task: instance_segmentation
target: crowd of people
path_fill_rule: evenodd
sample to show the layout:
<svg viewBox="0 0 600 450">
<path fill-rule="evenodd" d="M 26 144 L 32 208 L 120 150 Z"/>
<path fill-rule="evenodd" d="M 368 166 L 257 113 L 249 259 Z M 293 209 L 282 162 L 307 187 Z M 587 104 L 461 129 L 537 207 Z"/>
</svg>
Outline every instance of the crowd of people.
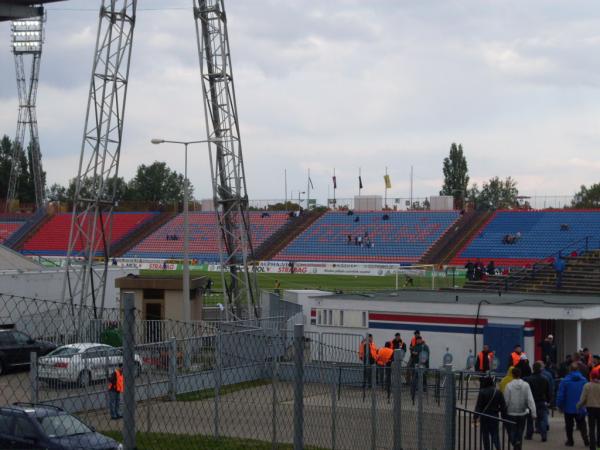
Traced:
<svg viewBox="0 0 600 450">
<path fill-rule="evenodd" d="M 552 335 L 548 335 L 540 344 L 542 359 L 530 365 L 529 358 L 520 345 L 516 345 L 509 357 L 507 374 L 497 386 L 494 378 L 490 376 L 483 376 L 476 406 L 476 412 L 480 414 L 481 434 L 485 450 L 500 449 L 499 426 L 499 417 L 506 419 L 509 438 L 513 449 L 520 450 L 524 439 L 529 440 L 533 438 L 534 433 L 540 433 L 542 443 L 547 441 L 549 428 L 549 409 L 555 407 L 564 414 L 566 438 L 565 446 L 571 447 L 575 446 L 574 433 L 577 429 L 585 446 L 592 450 L 596 450 L 600 444 L 600 356 L 594 355 L 586 348 L 568 356 L 562 363 L 557 365 L 557 348 Z M 485 345 L 477 357 L 477 370 L 487 372 L 491 366 L 495 354 Z"/>
<path fill-rule="evenodd" d="M 488 262 L 487 266 L 481 261 L 478 258 L 475 262 L 469 261 L 465 264 L 466 274 L 467 279 L 471 281 L 479 281 L 484 279 L 488 276 L 492 276 L 497 274 L 497 269 L 493 260 Z"/>
<path fill-rule="evenodd" d="M 358 235 L 354 237 L 348 233 L 346 241 L 347 245 L 351 245 L 353 244 L 357 246 L 370 248 L 374 248 L 374 242 L 366 230 L 363 235 Z"/>
</svg>

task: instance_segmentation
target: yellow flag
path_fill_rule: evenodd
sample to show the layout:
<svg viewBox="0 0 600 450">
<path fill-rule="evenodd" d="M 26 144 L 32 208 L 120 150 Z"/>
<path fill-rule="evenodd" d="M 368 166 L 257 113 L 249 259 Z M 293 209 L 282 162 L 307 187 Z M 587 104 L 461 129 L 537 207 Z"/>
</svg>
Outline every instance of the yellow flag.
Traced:
<svg viewBox="0 0 600 450">
<path fill-rule="evenodd" d="M 387 175 L 384 175 L 385 186 L 387 189 L 391 189 L 391 183 L 390 176 L 386 174 Z"/>
</svg>

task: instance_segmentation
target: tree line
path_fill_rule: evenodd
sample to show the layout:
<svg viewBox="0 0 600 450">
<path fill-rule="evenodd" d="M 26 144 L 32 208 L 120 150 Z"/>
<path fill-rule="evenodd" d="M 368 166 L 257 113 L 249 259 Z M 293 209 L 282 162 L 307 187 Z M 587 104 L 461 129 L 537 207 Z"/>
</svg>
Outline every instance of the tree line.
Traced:
<svg viewBox="0 0 600 450">
<path fill-rule="evenodd" d="M 184 176 L 168 167 L 166 163 L 157 161 L 149 165 L 142 164 L 138 166 L 135 176 L 127 182 L 123 177 L 115 177 L 109 180 L 109 185 L 116 190 L 116 202 L 146 202 L 158 205 L 164 205 L 181 202 L 184 195 Z M 28 148 L 28 152 L 19 150 L 20 175 L 18 181 L 17 197 L 22 204 L 35 203 L 35 198 L 30 153 Z M 8 186 L 14 143 L 6 134 L 0 141 L 0 199 L 6 198 Z M 76 188 L 76 181 L 73 177 L 67 186 L 55 183 L 45 189 L 46 197 L 49 201 L 65 203 L 72 201 Z M 85 179 L 81 186 L 82 196 L 90 191 L 94 184 L 92 179 Z M 193 187 L 190 183 L 189 188 L 191 199 L 193 196 Z M 44 172 L 43 177 L 44 184 L 46 176 Z"/>
<path fill-rule="evenodd" d="M 520 198 L 516 180 L 509 176 L 504 179 L 493 177 L 479 187 L 476 183 L 469 185 L 470 180 L 467 161 L 461 144 L 452 143 L 449 154 L 443 161 L 443 167 L 444 183 L 439 195 L 453 196 L 456 207 L 463 209 L 467 207 L 483 210 L 506 209 L 522 208 L 526 209 L 530 207 L 525 198 Z M 600 208 L 600 182 L 589 187 L 582 185 L 571 201 L 571 208 Z"/>
</svg>

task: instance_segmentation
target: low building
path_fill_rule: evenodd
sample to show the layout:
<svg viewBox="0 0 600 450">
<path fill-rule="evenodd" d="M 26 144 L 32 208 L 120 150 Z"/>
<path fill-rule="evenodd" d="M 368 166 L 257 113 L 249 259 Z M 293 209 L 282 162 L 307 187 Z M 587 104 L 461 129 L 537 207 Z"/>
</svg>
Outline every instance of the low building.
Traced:
<svg viewBox="0 0 600 450">
<path fill-rule="evenodd" d="M 510 293 L 504 294 L 479 292 L 403 290 L 395 292 L 364 294 L 351 294 L 299 290 L 286 292 L 286 300 L 302 305 L 306 331 L 321 333 L 350 333 L 364 335 L 371 332 L 378 346 L 391 339 L 396 332 L 400 332 L 404 341 L 409 342 L 415 330 L 419 330 L 430 348 L 431 367 L 441 366 L 444 353 L 449 352 L 454 356 L 454 366 L 458 369 L 465 368 L 468 357 L 480 351 L 484 342 L 494 350 L 499 358 L 501 370 L 505 370 L 514 345 L 519 343 L 532 361 L 541 357 L 540 343 L 548 333 L 552 333 L 558 346 L 558 360 L 582 347 L 600 351 L 600 299 L 589 296 L 574 296 L 526 293 Z"/>
</svg>

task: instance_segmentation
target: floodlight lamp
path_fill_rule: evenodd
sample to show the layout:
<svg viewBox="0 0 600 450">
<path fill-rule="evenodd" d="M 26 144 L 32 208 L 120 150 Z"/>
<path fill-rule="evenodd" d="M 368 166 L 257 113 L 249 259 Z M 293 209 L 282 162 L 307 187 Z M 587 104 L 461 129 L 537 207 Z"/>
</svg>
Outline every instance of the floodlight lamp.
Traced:
<svg viewBox="0 0 600 450">
<path fill-rule="evenodd" d="M 151 138 L 151 143 L 156 145 L 161 144 L 162 144 L 166 141 L 164 139 L 154 138 L 152 140 Z"/>
</svg>

